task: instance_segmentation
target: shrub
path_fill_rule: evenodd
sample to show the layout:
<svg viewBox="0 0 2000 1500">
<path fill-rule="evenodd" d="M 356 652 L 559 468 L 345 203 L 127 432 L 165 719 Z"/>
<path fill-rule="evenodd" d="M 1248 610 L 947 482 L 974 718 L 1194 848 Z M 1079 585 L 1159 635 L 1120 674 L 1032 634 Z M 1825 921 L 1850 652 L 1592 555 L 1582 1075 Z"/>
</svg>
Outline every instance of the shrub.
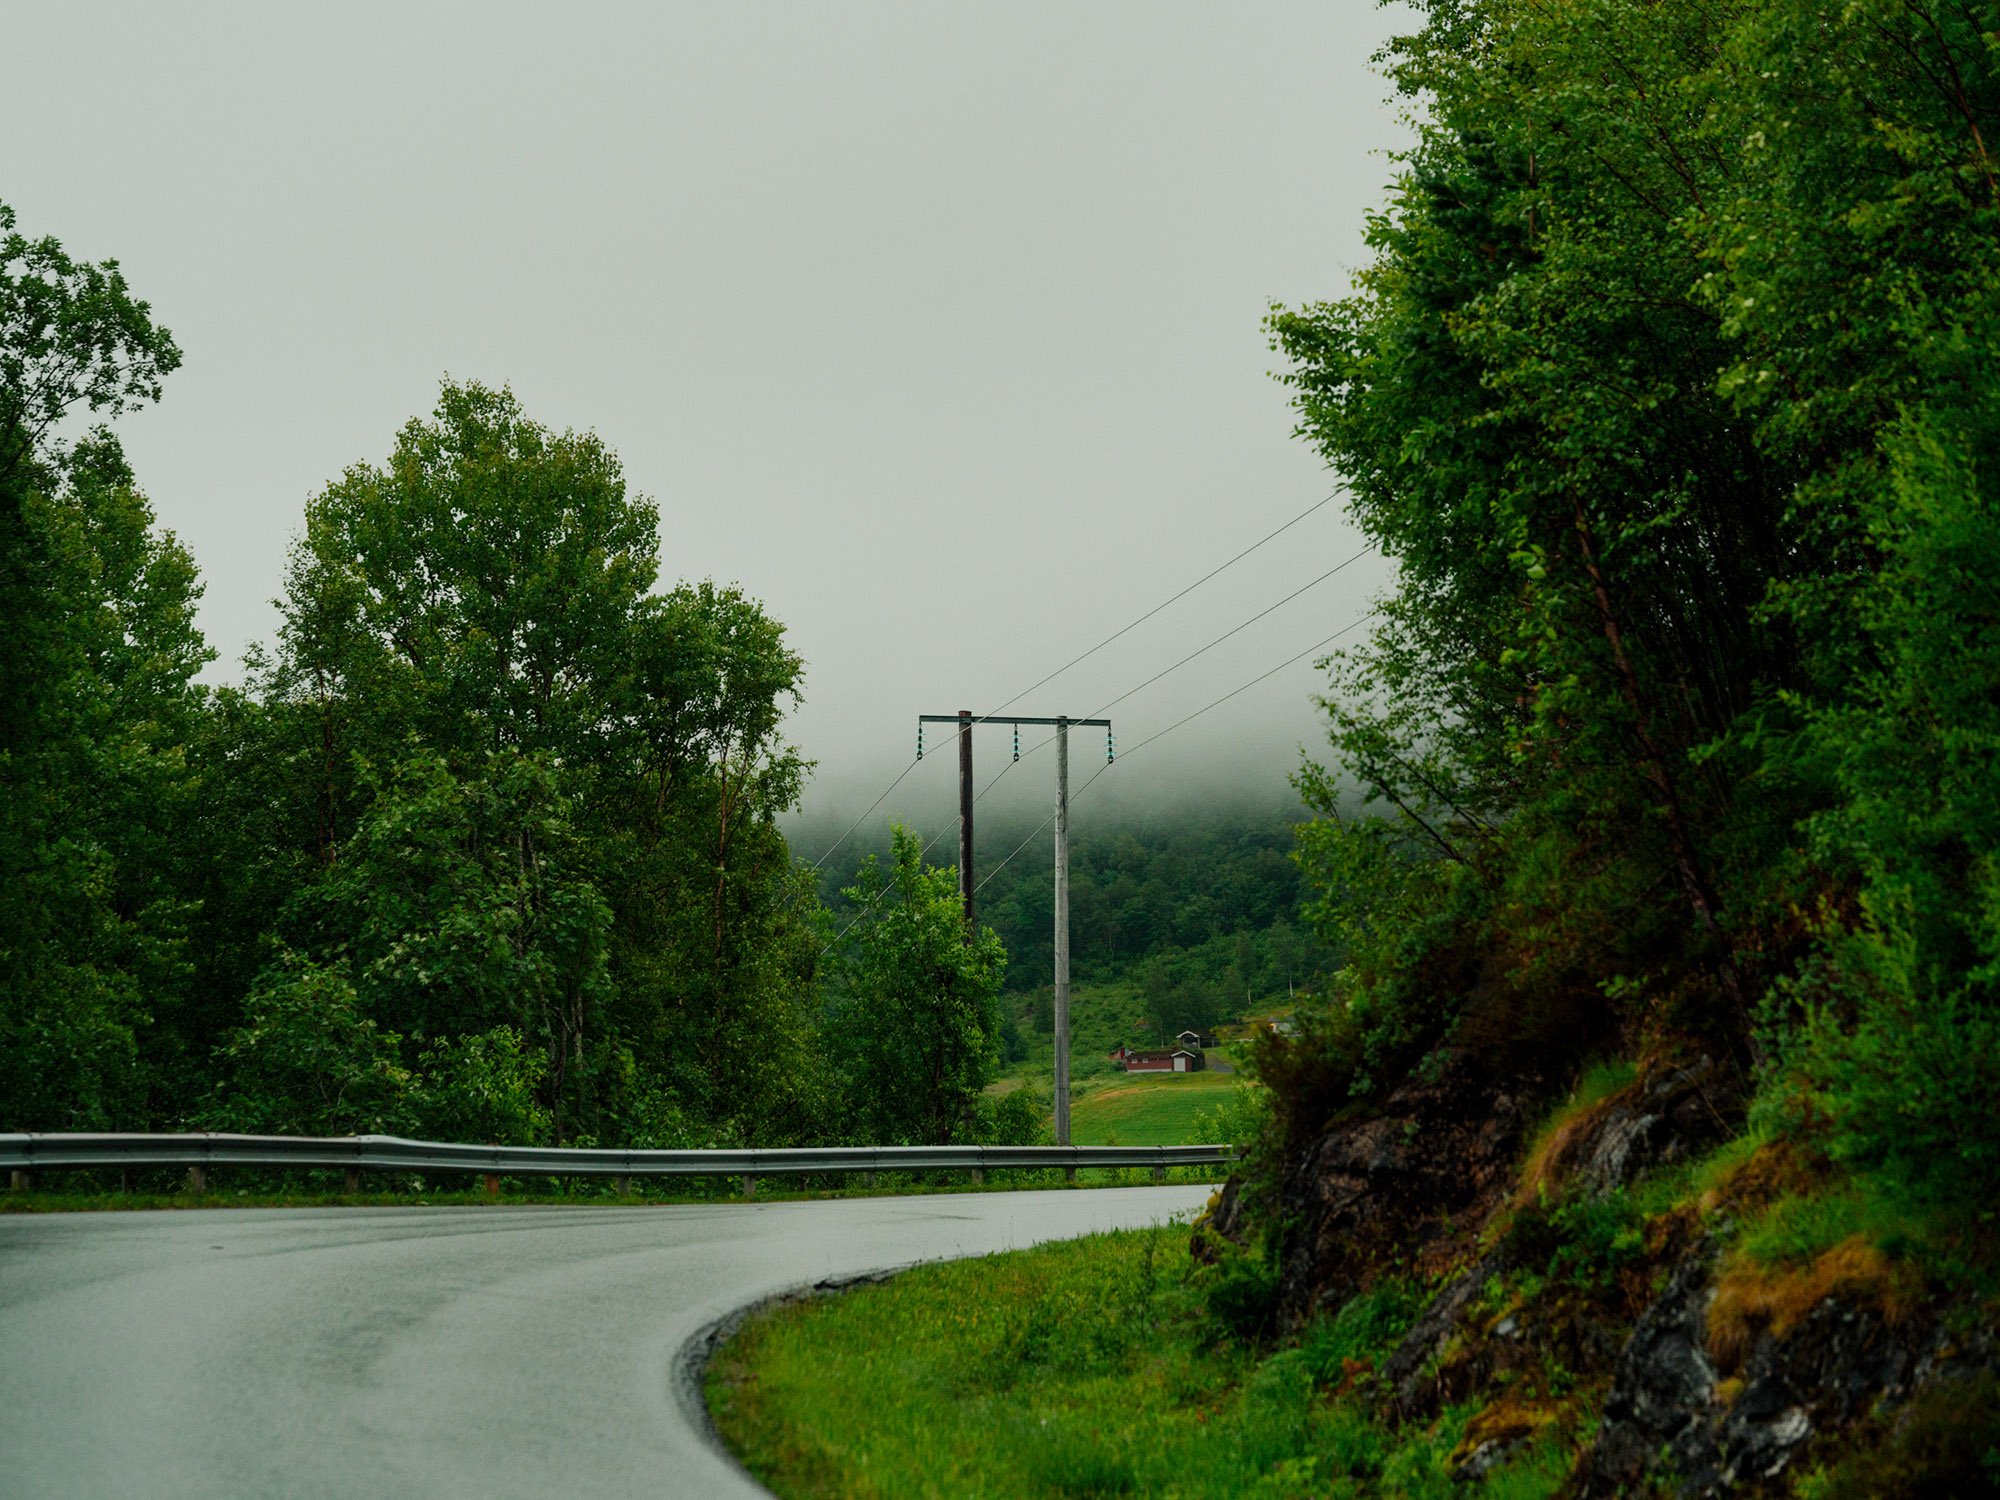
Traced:
<svg viewBox="0 0 2000 1500">
<path fill-rule="evenodd" d="M 529 1146 L 547 1140 L 551 1126 L 550 1113 L 539 1103 L 538 1092 L 547 1068 L 546 1057 L 528 1047 L 520 1033 L 505 1025 L 487 1032 L 441 1041 L 425 1051 L 419 1061 L 424 1080 L 414 1102 L 419 1129 L 427 1136 L 441 1140 Z"/>
<path fill-rule="evenodd" d="M 1398 1281 L 1385 1281 L 1349 1299 L 1334 1315 L 1315 1318 L 1302 1335 L 1300 1350 L 1313 1379 L 1320 1384 L 1335 1384 L 1345 1376 L 1349 1362 L 1377 1357 L 1403 1335 L 1423 1305 L 1423 1298 L 1408 1284 Z"/>
<path fill-rule="evenodd" d="M 1916 1398 L 1896 1422 L 1887 1440 L 1805 1477 L 1797 1488 L 1801 1500 L 1926 1500 L 1947 1495 L 1962 1500 L 2000 1495 L 2000 1382 L 1989 1374 L 1967 1379 L 1938 1382 Z"/>
<path fill-rule="evenodd" d="M 231 1034 L 218 1053 L 225 1077 L 199 1119 L 206 1128 L 257 1133 L 324 1135 L 404 1131 L 410 1127 L 412 1075 L 397 1061 L 400 1037 L 363 1016 L 344 962 L 324 965 L 288 953 L 276 968 L 265 973 L 249 1000 L 249 1022 Z"/>
<path fill-rule="evenodd" d="M 1221 1241 L 1221 1247 L 1204 1290 L 1205 1305 L 1211 1318 L 1233 1337 L 1248 1343 L 1264 1338 L 1274 1328 L 1279 1289 L 1279 1269 L 1263 1253 L 1240 1250 Z"/>
</svg>

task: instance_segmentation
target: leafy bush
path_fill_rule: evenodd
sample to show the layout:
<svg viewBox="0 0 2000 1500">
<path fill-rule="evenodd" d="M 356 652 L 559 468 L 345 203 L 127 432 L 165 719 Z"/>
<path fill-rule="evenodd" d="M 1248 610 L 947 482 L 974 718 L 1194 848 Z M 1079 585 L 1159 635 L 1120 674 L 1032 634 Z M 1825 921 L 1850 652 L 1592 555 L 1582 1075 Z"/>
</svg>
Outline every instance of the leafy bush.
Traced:
<svg viewBox="0 0 2000 1500">
<path fill-rule="evenodd" d="M 1043 1143 L 1049 1139 L 1048 1108 L 1040 1094 L 1023 1086 L 996 1098 L 982 1098 L 979 1102 L 978 1134 L 983 1143 L 998 1145 L 1031 1145 Z"/>
<path fill-rule="evenodd" d="M 206 1128 L 257 1133 L 316 1135 L 408 1132 L 413 1076 L 399 1061 L 399 1035 L 382 1031 L 361 1010 L 344 961 L 328 965 L 288 954 L 264 976 L 250 998 L 248 1023 L 231 1034 L 218 1053 L 226 1075 L 201 1117 Z"/>
<path fill-rule="evenodd" d="M 1511 1257 L 1523 1265 L 1543 1267 L 1542 1274 L 1552 1279 L 1561 1278 L 1583 1286 L 1609 1285 L 1623 1267 L 1641 1262 L 1645 1255 L 1643 1220 L 1631 1195 L 1621 1191 L 1601 1197 L 1580 1196 L 1554 1204 L 1538 1203 L 1518 1208 L 1502 1241 Z"/>
<path fill-rule="evenodd" d="M 1779 1093 L 1777 1112 L 1796 1128 L 1822 1118 L 1831 1125 L 1828 1145 L 1835 1156 L 1913 1200 L 1969 1215 L 1987 1210 L 2000 1165 L 2000 1116 L 1991 1105 L 2000 1094 L 2000 1003 L 1994 996 L 2000 973 L 2000 884 L 1989 884 L 1987 899 L 1995 914 L 1982 919 L 1978 936 L 1995 957 L 1971 978 L 1952 983 L 1924 962 L 1909 904 L 1870 903 L 1871 925 L 1830 944 L 1828 952 L 1777 998 L 1798 1000 L 1802 1020 L 1784 1048 L 1785 1073 L 1805 1085 L 1806 1093 Z"/>
<path fill-rule="evenodd" d="M 412 1103 L 419 1128 L 429 1138 L 451 1141 L 517 1145 L 540 1144 L 548 1139 L 553 1121 L 538 1096 L 547 1067 L 546 1059 L 513 1028 L 502 1026 L 487 1032 L 443 1041 L 426 1050 L 419 1059 L 423 1082 Z"/>
<path fill-rule="evenodd" d="M 1339 1383 L 1345 1375 L 1348 1361 L 1372 1360 L 1390 1347 L 1402 1336 L 1424 1305 L 1424 1297 L 1413 1287 L 1401 1281 L 1386 1280 L 1348 1300 L 1335 1315 L 1316 1317 L 1301 1336 L 1300 1352 L 1313 1379 L 1322 1385 Z"/>
<path fill-rule="evenodd" d="M 1944 1495 L 1964 1500 L 2000 1495 L 2000 1382 L 1989 1374 L 1966 1379 L 1940 1381 L 1919 1395 L 1895 1422 L 1887 1438 L 1802 1477 L 1796 1490 L 1799 1500 L 1926 1500 Z"/>
</svg>

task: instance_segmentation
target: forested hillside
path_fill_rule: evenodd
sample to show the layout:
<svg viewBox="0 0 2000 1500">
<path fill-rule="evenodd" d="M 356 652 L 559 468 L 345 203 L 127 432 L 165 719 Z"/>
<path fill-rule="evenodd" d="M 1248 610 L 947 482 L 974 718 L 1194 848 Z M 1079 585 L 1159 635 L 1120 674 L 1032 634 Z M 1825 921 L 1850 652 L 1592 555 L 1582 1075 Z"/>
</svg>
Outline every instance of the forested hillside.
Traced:
<svg viewBox="0 0 2000 1500">
<path fill-rule="evenodd" d="M 2000 406 L 2000 10 L 1985 4 L 1435 0 L 1382 61 L 1419 127 L 1351 298 L 1270 315 L 1302 433 L 1352 485 L 1352 512 L 1401 569 L 1370 644 L 1331 661 L 1331 755 L 1301 781 L 1325 814 L 1301 832 L 1313 920 L 1345 966 L 1291 1037 L 1260 1042 L 1270 1113 L 1217 1217 L 1226 1321 L 1304 1331 L 1378 1284 L 1424 1289 L 1401 1333 L 1341 1388 L 1398 1432 L 1456 1423 L 1449 1468 L 1465 1481 L 1532 1447 L 1574 1493 L 1777 1491 L 1823 1495 L 1991 1493 L 1992 1209 L 2000 1152 Z M 1366 817 L 1335 804 L 1349 777 L 1373 796 Z"/>
<path fill-rule="evenodd" d="M 1156 1017 L 1163 1006 L 1180 1026 L 1207 1030 L 1239 1016 L 1244 1009 L 1316 985 L 1335 962 L 1301 922 L 1302 874 L 1295 857 L 1294 823 L 1303 813 L 1279 802 L 1264 810 L 1214 813 L 1189 806 L 1126 825 L 1072 832 L 1070 844 L 1071 974 L 1079 985 L 1131 980 L 1145 991 Z M 982 849 L 995 848 L 993 868 L 979 871 L 978 921 L 996 931 L 1008 953 L 1007 988 L 1019 996 L 1048 990 L 1053 970 L 1053 837 L 1046 829 L 1002 823 L 982 836 Z M 820 889 L 840 924 L 852 920 L 853 904 L 840 895 L 867 852 L 844 846 L 820 869 Z"/>
</svg>

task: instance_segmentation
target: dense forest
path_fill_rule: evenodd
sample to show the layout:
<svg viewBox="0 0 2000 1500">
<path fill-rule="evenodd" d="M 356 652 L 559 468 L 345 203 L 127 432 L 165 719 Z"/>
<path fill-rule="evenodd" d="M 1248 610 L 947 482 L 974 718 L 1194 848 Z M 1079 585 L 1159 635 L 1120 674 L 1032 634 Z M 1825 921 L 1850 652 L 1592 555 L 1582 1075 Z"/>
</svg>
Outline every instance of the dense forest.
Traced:
<svg viewBox="0 0 2000 1500">
<path fill-rule="evenodd" d="M 240 687 L 204 687 L 195 562 L 159 527 L 106 419 L 159 396 L 180 352 L 113 263 L 77 263 L 54 238 L 29 240 L 0 207 L 0 581 L 10 639 L 0 697 L 0 1123 L 12 1129 L 209 1128 L 310 1133 L 387 1130 L 473 1140 L 682 1144 L 1033 1131 L 974 1108 L 997 1045 L 998 946 L 965 946 L 949 879 L 896 863 L 885 898 L 836 953 L 774 818 L 797 801 L 807 768 L 779 731 L 803 672 L 777 621 L 740 591 L 703 582 L 659 589 L 659 516 L 598 437 L 539 426 L 507 391 L 446 382 L 434 413 L 406 424 L 383 464 L 356 463 L 309 500 L 281 589 L 278 639 L 246 660 Z M 868 1048 L 821 1056 L 822 1028 L 863 990 L 893 994 L 901 965 L 927 965 L 921 1006 Z M 889 1116 L 848 1103 L 911 1046 L 947 1060 Z"/>
<path fill-rule="evenodd" d="M 1994 1194 L 2000 1175 L 2000 235 L 2000 8 L 1955 1 L 1425 0 L 1420 26 L 1381 57 L 1416 130 L 1351 296 L 1269 315 L 1301 433 L 1352 486 L 1352 514 L 1400 568 L 1369 644 L 1328 661 L 1330 753 L 1299 780 L 1322 814 L 1300 831 L 1310 919 L 1343 966 L 1290 1035 L 1261 1038 L 1254 1065 L 1268 1085 L 1251 1152 L 1196 1249 L 1222 1268 L 1210 1309 L 1244 1337 L 1332 1328 L 1384 1288 L 1415 1297 L 1365 1358 L 1329 1367 L 1327 1400 L 1382 1430 L 1382 1452 L 1444 1431 L 1436 1473 L 1524 1494 L 1991 1495 L 1997 1461 Z M 1336 1493 L 1413 1493 L 1339 1449 L 1327 1418 Z M 1371 800 L 1360 816 L 1338 798 L 1357 783 Z"/>
<path fill-rule="evenodd" d="M 1320 984 L 1335 962 L 1300 918 L 1303 889 L 1293 824 L 1305 811 L 1276 803 L 1267 808 L 1212 812 L 1190 807 L 1168 810 L 1128 825 L 1070 835 L 1071 973 L 1080 986 L 1135 982 L 1154 1024 L 1207 1031 Z M 1025 1007 L 1045 1024 L 1053 966 L 1053 840 L 1045 825 L 1004 821 L 982 831 L 979 858 L 993 864 L 978 871 L 977 920 L 994 931 L 1005 947 L 1010 1011 Z M 855 904 L 842 895 L 869 849 L 858 841 L 823 861 L 818 882 L 828 909 L 842 927 L 855 918 Z"/>
</svg>

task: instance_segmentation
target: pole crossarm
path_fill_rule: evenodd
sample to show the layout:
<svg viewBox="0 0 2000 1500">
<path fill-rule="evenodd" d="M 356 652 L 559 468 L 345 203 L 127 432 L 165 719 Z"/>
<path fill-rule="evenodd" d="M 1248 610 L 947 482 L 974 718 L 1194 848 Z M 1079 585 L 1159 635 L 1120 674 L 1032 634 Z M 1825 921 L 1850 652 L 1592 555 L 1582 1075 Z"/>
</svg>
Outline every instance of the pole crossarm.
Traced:
<svg viewBox="0 0 2000 1500">
<path fill-rule="evenodd" d="M 1101 718 L 1064 718 L 1019 716 L 1007 714 L 995 714 L 986 716 L 974 716 L 971 721 L 974 725 L 989 723 L 1016 725 L 1088 727 L 1111 727 L 1112 720 Z M 919 715 L 919 723 L 961 723 L 960 715 Z"/>
<path fill-rule="evenodd" d="M 323 1138 L 221 1134 L 0 1133 L 0 1167 L 19 1171 L 154 1167 L 359 1168 L 384 1171 L 448 1171 L 543 1176 L 716 1176 L 952 1169 L 1209 1166 L 1233 1166 L 1235 1152 L 1226 1144 L 1167 1147 L 1064 1146 L 937 1146 L 643 1150 L 519 1147 L 419 1141 L 381 1135 Z"/>
</svg>

